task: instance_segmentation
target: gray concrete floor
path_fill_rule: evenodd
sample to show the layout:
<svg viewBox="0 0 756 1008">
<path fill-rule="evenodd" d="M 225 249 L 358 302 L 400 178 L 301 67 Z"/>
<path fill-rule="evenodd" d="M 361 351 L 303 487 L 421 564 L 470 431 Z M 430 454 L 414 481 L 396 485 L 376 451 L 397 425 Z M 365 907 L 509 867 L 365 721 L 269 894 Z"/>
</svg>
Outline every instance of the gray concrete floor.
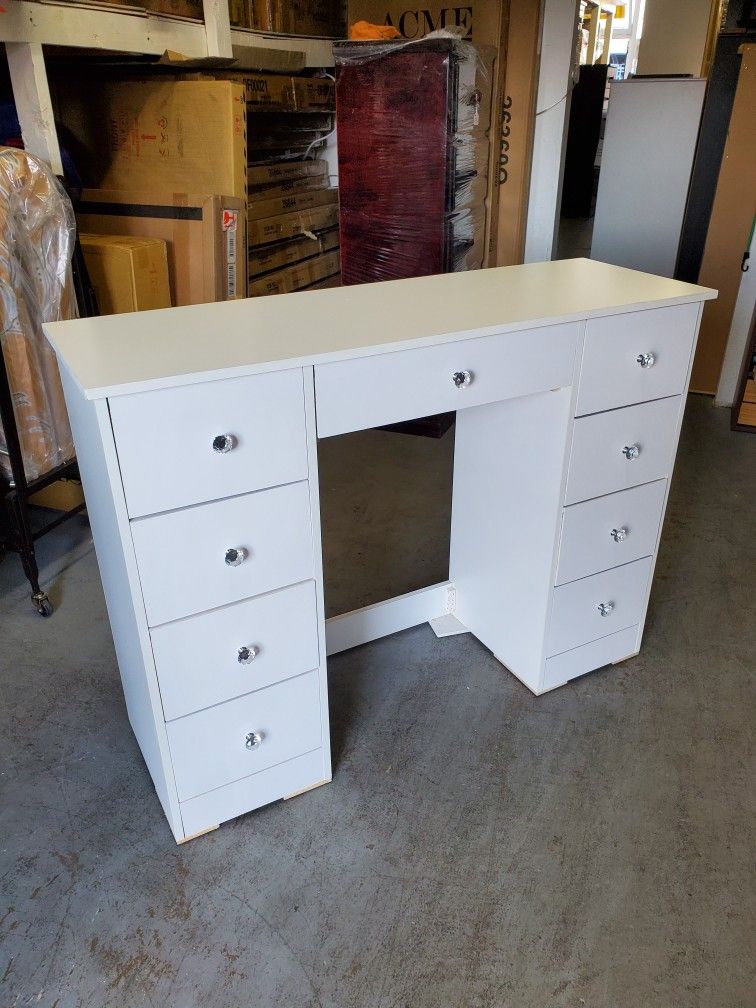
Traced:
<svg viewBox="0 0 756 1008">
<path fill-rule="evenodd" d="M 95 561 L 83 521 L 40 544 L 57 611 L 47 622 L 33 614 L 13 556 L 0 565 L 0 879 L 0 1005 L 80 1008 L 149 1006 L 243 1008 L 562 1008 L 751 1008 L 754 1004 L 753 686 L 754 624 L 754 437 L 729 433 L 727 412 L 694 397 L 689 404 L 642 655 L 535 699 L 469 636 L 439 640 L 424 626 L 336 657 L 329 663 L 336 778 L 326 787 L 251 814 L 181 848 L 173 843 L 126 720 Z M 385 532 L 367 522 L 365 534 L 380 544 Z M 425 451 L 404 445 L 399 454 Z"/>
</svg>

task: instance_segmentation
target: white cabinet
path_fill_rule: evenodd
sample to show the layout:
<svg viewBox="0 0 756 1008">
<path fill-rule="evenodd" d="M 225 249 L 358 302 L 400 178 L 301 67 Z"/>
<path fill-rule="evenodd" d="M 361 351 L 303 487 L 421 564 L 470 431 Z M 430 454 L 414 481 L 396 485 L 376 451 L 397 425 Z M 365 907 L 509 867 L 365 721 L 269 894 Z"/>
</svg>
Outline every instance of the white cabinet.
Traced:
<svg viewBox="0 0 756 1008">
<path fill-rule="evenodd" d="M 317 452 L 317 438 L 449 410 L 458 410 L 450 566 L 452 581 L 338 617 L 331 642 L 350 647 L 436 617 L 454 615 L 536 694 L 638 652 L 680 424 L 703 289 L 582 260 L 548 263 L 163 311 L 51 324 L 47 331 L 58 353 L 130 720 L 174 834 L 181 841 L 267 803 L 308 790 L 331 779 Z"/>
</svg>

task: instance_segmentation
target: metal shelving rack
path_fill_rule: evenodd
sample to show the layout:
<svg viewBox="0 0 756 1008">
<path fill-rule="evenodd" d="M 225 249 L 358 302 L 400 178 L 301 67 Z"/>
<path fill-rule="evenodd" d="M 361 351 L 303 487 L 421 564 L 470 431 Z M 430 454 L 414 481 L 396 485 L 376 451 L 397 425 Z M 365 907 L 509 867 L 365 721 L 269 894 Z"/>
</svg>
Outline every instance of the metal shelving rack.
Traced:
<svg viewBox="0 0 756 1008">
<path fill-rule="evenodd" d="M 306 67 L 333 67 L 333 50 L 331 40 L 296 36 L 281 36 L 230 27 L 227 0 L 204 0 L 204 24 L 158 15 L 144 15 L 51 3 L 37 3 L 24 0 L 4 0 L 0 15 L 0 41 L 5 44 L 14 98 L 25 149 L 46 161 L 59 177 L 64 174 L 44 56 L 44 46 L 67 47 L 80 50 L 160 56 L 168 50 L 192 59 L 212 57 L 234 60 L 254 50 L 254 65 L 262 69 L 278 69 L 282 53 L 295 53 Z M 8 528 L 0 528 L 0 555 L 7 550 L 17 552 L 32 590 L 32 601 L 39 615 L 48 616 L 53 610 L 46 594 L 40 587 L 34 545 L 36 540 L 84 508 L 80 505 L 33 531 L 29 515 L 29 498 L 36 492 L 64 478 L 75 478 L 78 472 L 75 459 L 33 481 L 26 480 L 4 362 L 0 362 L 0 416 L 5 431 L 13 473 L 13 485 L 0 484 L 0 503 L 6 502 Z M 80 301 L 88 295 L 83 288 L 76 290 Z"/>
</svg>

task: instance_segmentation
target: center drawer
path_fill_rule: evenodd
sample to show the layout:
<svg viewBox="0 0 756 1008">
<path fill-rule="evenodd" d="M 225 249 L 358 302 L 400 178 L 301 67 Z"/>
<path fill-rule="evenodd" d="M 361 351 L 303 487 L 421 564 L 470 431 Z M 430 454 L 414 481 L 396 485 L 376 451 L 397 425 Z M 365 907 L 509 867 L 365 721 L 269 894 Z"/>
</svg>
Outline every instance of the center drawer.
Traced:
<svg viewBox="0 0 756 1008">
<path fill-rule="evenodd" d="M 305 479 L 308 474 L 302 370 L 285 371 L 203 383 L 113 398 L 109 404 L 128 512 L 133 518 Z"/>
<path fill-rule="evenodd" d="M 667 477 L 671 472 L 680 410 L 683 404 L 679 396 L 579 418 L 575 422 L 565 501 L 567 505 Z"/>
<path fill-rule="evenodd" d="M 318 437 L 325 437 L 550 390 L 571 385 L 580 323 L 569 323 L 348 360 L 315 366 Z M 390 307 L 388 303 L 386 323 L 390 328 Z"/>
<path fill-rule="evenodd" d="M 661 519 L 667 480 L 660 480 L 655 482 L 573 505 L 564 509 L 556 584 L 562 584 L 654 554 Z"/>
<path fill-rule="evenodd" d="M 320 697 L 317 670 L 301 676 L 171 722 L 166 726 L 179 800 L 184 801 L 316 749 L 321 745 Z"/>
<path fill-rule="evenodd" d="M 303 482 L 136 520 L 131 526 L 148 623 L 154 626 L 313 578 L 313 549 L 308 482 Z"/>
<path fill-rule="evenodd" d="M 553 602 L 547 639 L 547 658 L 641 623 L 653 560 L 649 557 L 563 585 L 554 589 Z"/>
<path fill-rule="evenodd" d="M 165 624 L 152 630 L 151 636 L 165 718 L 171 720 L 298 675 L 318 667 L 319 659 L 315 582 L 310 581 L 195 616 Z"/>
</svg>

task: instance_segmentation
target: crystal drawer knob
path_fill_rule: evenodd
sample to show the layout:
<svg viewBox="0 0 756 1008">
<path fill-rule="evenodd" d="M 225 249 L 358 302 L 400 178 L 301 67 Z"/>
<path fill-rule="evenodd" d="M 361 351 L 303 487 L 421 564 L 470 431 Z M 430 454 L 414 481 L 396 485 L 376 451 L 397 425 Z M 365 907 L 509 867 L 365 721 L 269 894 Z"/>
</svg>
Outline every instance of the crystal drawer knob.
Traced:
<svg viewBox="0 0 756 1008">
<path fill-rule="evenodd" d="M 228 548 L 225 553 L 225 564 L 232 567 L 236 567 L 243 563 L 247 556 L 247 550 L 242 547 L 238 547 L 234 548 Z"/>
<path fill-rule="evenodd" d="M 613 540 L 618 543 L 623 542 L 626 538 L 630 531 L 625 527 L 621 527 L 619 528 L 613 528 L 610 533 Z"/>
<path fill-rule="evenodd" d="M 597 607 L 599 612 L 602 617 L 605 617 L 611 614 L 614 609 L 614 602 L 600 602 Z"/>
<path fill-rule="evenodd" d="M 214 437 L 212 444 L 213 450 L 217 453 L 228 453 L 236 446 L 236 440 L 232 434 L 222 434 Z"/>
<path fill-rule="evenodd" d="M 652 367 L 655 363 L 655 355 L 652 353 L 640 353 L 636 359 L 637 362 L 643 369 Z"/>
<path fill-rule="evenodd" d="M 627 460 L 634 460 L 641 454 L 641 446 L 637 443 L 629 446 L 626 446 L 622 449 L 622 453 Z"/>
<path fill-rule="evenodd" d="M 257 748 L 262 744 L 263 738 L 262 734 L 258 732 L 252 731 L 245 736 L 245 749 L 252 750 Z"/>
<path fill-rule="evenodd" d="M 465 388 L 469 386 L 473 380 L 473 376 L 471 372 L 467 370 L 463 371 L 458 371 L 453 374 L 453 382 L 458 389 Z"/>
<path fill-rule="evenodd" d="M 240 664 L 250 664 L 256 658 L 259 653 L 259 649 L 255 646 L 243 646 L 238 649 L 237 655 L 237 659 Z"/>
</svg>

